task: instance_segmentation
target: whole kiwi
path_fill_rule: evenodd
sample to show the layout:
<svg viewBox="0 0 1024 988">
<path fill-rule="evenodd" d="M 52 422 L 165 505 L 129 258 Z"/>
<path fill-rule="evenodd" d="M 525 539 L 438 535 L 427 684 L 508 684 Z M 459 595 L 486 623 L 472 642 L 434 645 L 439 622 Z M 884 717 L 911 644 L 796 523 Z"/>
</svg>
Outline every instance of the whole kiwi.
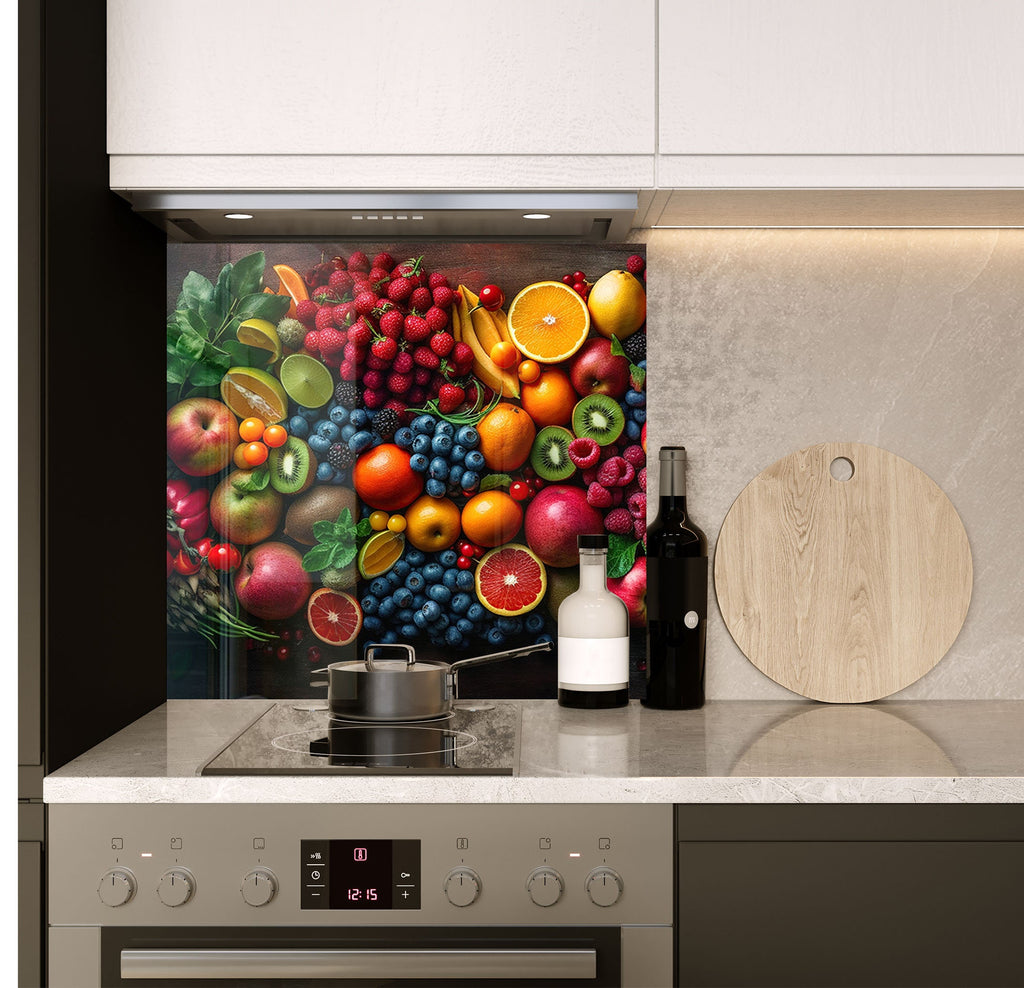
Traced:
<svg viewBox="0 0 1024 988">
<path fill-rule="evenodd" d="M 313 533 L 314 522 L 325 520 L 334 522 L 346 506 L 351 511 L 354 522 L 358 520 L 358 503 L 354 490 L 344 486 L 318 484 L 293 499 L 287 510 L 284 531 L 285 535 L 301 544 L 312 546 L 318 542 Z"/>
</svg>

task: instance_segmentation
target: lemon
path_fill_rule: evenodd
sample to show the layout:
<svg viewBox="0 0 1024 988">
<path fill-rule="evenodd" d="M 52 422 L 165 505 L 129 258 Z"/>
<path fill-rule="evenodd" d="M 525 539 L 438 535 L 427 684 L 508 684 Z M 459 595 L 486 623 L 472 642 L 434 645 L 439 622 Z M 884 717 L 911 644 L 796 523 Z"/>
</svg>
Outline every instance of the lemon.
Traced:
<svg viewBox="0 0 1024 988">
<path fill-rule="evenodd" d="M 256 417 L 268 425 L 282 421 L 286 417 L 288 409 L 288 397 L 281 383 L 270 374 L 257 368 L 238 366 L 229 369 L 220 381 L 220 391 L 223 402 L 241 419 Z"/>
<path fill-rule="evenodd" d="M 254 318 L 246 320 L 239 325 L 237 332 L 237 339 L 243 344 L 267 351 L 271 354 L 266 363 L 273 363 L 281 357 L 282 345 L 277 330 L 273 324 L 263 319 Z"/>
<path fill-rule="evenodd" d="M 626 270 L 614 270 L 606 273 L 593 284 L 587 299 L 587 304 L 594 329 L 605 337 L 623 339 L 635 332 L 646 320 L 646 293 L 640 282 Z"/>
</svg>

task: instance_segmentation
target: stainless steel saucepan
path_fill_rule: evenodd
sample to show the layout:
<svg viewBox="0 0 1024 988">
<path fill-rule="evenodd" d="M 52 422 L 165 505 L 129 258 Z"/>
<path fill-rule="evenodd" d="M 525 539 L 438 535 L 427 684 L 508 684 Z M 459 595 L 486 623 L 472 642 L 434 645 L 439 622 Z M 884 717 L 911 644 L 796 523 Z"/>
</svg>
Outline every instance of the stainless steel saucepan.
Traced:
<svg viewBox="0 0 1024 988">
<path fill-rule="evenodd" d="M 405 644 L 367 644 L 362 661 L 355 660 L 333 663 L 315 673 L 327 673 L 328 705 L 331 717 L 381 723 L 426 720 L 443 716 L 451 711 L 453 701 L 457 696 L 457 676 L 460 669 L 553 649 L 551 642 L 543 642 L 448 663 L 431 659 L 417 659 L 413 647 Z M 323 680 L 312 685 L 324 685 Z"/>
</svg>

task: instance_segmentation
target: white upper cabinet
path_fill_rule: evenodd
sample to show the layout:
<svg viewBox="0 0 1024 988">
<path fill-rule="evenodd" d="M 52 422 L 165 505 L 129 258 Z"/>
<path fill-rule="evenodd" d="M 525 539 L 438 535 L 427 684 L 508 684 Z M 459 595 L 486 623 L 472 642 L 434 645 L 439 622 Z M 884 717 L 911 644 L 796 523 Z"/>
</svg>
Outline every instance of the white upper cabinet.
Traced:
<svg viewBox="0 0 1024 988">
<path fill-rule="evenodd" d="M 469 0 L 390 0 L 385 5 L 323 0 L 108 0 L 108 152 L 112 155 L 291 155 L 314 156 L 387 155 L 646 155 L 653 162 L 656 138 L 655 53 L 655 0 L 521 0 L 501 5 Z"/>
</svg>

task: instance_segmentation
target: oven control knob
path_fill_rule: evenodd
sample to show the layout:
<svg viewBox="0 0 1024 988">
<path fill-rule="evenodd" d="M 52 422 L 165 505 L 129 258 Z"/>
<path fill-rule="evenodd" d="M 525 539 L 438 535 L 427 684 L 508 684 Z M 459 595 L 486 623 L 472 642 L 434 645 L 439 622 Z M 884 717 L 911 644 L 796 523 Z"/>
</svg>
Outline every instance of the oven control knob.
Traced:
<svg viewBox="0 0 1024 988">
<path fill-rule="evenodd" d="M 590 872 L 585 881 L 585 888 L 592 902 L 599 906 L 606 907 L 615 904 L 621 896 L 623 891 L 623 882 L 617 872 L 607 867 L 599 867 Z"/>
<path fill-rule="evenodd" d="M 161 902 L 170 907 L 177 907 L 185 904 L 194 896 L 196 884 L 194 875 L 187 869 L 178 867 L 165 872 L 161 878 L 157 888 L 157 895 Z"/>
<path fill-rule="evenodd" d="M 539 906 L 547 907 L 555 904 L 561 896 L 564 890 L 564 883 L 560 874 L 554 869 L 547 867 L 538 867 L 531 872 L 527 879 L 526 887 L 532 901 Z"/>
<path fill-rule="evenodd" d="M 258 907 L 268 904 L 276 895 L 278 888 L 277 876 L 270 870 L 263 867 L 257 867 L 247 873 L 242 880 L 240 892 L 243 899 L 249 906 Z"/>
<path fill-rule="evenodd" d="M 137 883 L 132 872 L 124 868 L 114 868 L 107 871 L 102 877 L 97 889 L 99 897 L 102 903 L 110 907 L 119 907 L 130 901 L 134 896 L 137 889 Z"/>
<path fill-rule="evenodd" d="M 454 906 L 463 907 L 471 905 L 479 896 L 481 889 L 481 881 L 479 875 L 471 869 L 463 867 L 458 867 L 449 872 L 444 881 L 444 892 L 449 902 Z"/>
</svg>

